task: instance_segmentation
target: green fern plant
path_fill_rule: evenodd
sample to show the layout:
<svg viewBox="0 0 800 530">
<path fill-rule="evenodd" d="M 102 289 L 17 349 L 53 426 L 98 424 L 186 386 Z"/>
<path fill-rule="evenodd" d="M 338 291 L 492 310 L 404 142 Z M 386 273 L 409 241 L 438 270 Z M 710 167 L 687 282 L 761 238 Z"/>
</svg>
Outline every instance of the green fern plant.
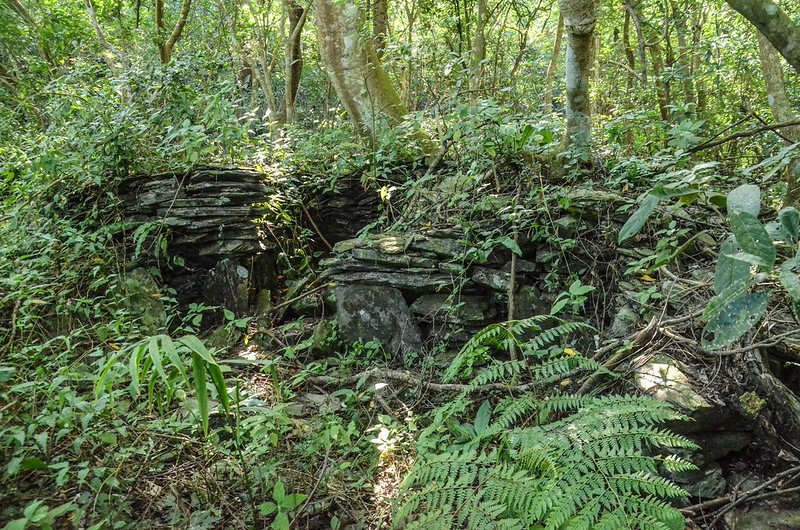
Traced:
<svg viewBox="0 0 800 530">
<path fill-rule="evenodd" d="M 452 376 L 459 374 L 476 350 L 506 346 L 513 339 L 527 355 L 527 360 L 493 363 L 473 378 L 467 390 L 440 408 L 433 422 L 443 424 L 470 405 L 470 394 L 482 385 L 519 376 L 527 368 L 535 391 L 503 399 L 492 410 L 488 401 L 481 404 L 473 424 L 456 429 L 461 438 L 441 451 L 427 451 L 421 447 L 419 458 L 402 484 L 394 515 L 394 526 L 423 529 L 522 529 L 612 529 L 633 528 L 671 530 L 683 529 L 684 519 L 668 501 L 685 497 L 687 493 L 660 475 L 660 471 L 693 470 L 693 465 L 673 455 L 661 456 L 660 451 L 696 447 L 687 439 L 670 432 L 661 425 L 684 418 L 665 404 L 648 398 L 625 396 L 571 396 L 546 391 L 547 387 L 583 367 L 594 370 L 598 364 L 568 348 L 553 348 L 552 343 L 588 326 L 563 322 L 545 331 L 540 328 L 545 316 L 492 327 L 477 334 L 455 359 L 447 372 Z M 537 333 L 522 341 L 519 334 L 536 329 Z M 465 432 L 473 436 L 473 440 L 463 440 Z"/>
<path fill-rule="evenodd" d="M 545 348 L 550 347 L 560 339 L 577 333 L 590 331 L 594 328 L 584 323 L 565 321 L 553 316 L 538 315 L 527 319 L 503 322 L 489 325 L 474 335 L 464 346 L 453 360 L 443 375 L 444 381 L 450 381 L 460 377 L 466 377 L 471 375 L 476 364 L 482 361 L 493 359 L 492 352 L 508 352 L 513 345 L 528 359 L 539 357 Z M 498 370 L 503 374 L 509 376 L 527 366 L 526 362 L 516 364 L 503 363 L 499 361 L 493 361 L 488 370 Z M 491 372 L 485 373 L 472 383 L 478 385 L 496 381 Z M 576 355 L 571 364 L 579 364 L 585 359 Z M 546 324 L 553 325 L 547 329 L 543 329 Z"/>
</svg>

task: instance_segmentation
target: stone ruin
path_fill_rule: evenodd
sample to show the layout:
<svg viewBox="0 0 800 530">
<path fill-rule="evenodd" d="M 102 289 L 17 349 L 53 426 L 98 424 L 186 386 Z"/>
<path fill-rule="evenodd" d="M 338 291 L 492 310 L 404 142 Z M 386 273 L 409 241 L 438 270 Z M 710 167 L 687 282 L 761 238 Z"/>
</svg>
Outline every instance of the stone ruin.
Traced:
<svg viewBox="0 0 800 530">
<path fill-rule="evenodd" d="M 495 253 L 486 264 L 467 267 L 463 262 L 466 246 L 465 235 L 455 230 L 433 230 L 426 233 L 386 234 L 343 241 L 334 246 L 334 257 L 322 261 L 325 279 L 335 282 L 334 291 L 339 332 L 345 342 L 376 339 L 394 354 L 404 355 L 426 351 L 432 343 L 448 342 L 459 347 L 473 334 L 489 324 L 507 319 L 509 286 L 512 279 L 510 253 Z M 552 301 L 536 288 L 545 265 L 534 260 L 516 259 L 514 318 L 524 318 L 548 312 Z"/>
<path fill-rule="evenodd" d="M 316 316 L 324 305 L 334 309 L 343 343 L 376 340 L 399 359 L 413 360 L 413 356 L 433 351 L 432 345 L 448 344 L 450 353 L 457 350 L 473 334 L 489 324 L 507 320 L 509 311 L 509 290 L 511 279 L 511 251 L 494 251 L 484 264 L 468 264 L 464 258 L 469 245 L 465 234 L 457 229 L 428 230 L 417 233 L 390 233 L 350 239 L 375 217 L 375 197 L 360 193 L 317 196 L 317 208 L 307 213 L 319 235 L 334 245 L 332 254 L 319 264 L 323 272 L 317 283 L 331 282 L 330 296 L 321 295 L 294 313 Z M 187 298 L 222 306 L 239 316 L 250 315 L 275 286 L 277 243 L 269 229 L 270 211 L 263 206 L 276 191 L 265 183 L 262 173 L 244 169 L 201 169 L 185 175 L 164 174 L 126 181 L 120 192 L 129 219 L 160 222 L 170 231 L 170 252 L 185 257 L 190 272 L 171 278 L 162 270 L 167 282 Z M 713 375 L 664 355 L 647 354 L 631 361 L 635 385 L 643 392 L 672 403 L 695 421 L 675 427 L 698 443 L 703 450 L 691 456 L 699 470 L 675 475 L 674 479 L 696 497 L 711 498 L 720 494 L 735 476 L 722 466 L 728 457 L 755 444 L 752 422 L 733 411 L 724 398 L 711 391 Z M 515 262 L 513 309 L 516 320 L 549 312 L 555 296 L 541 288 L 552 264 L 554 250 L 543 244 L 536 245 L 522 238 L 522 255 Z M 614 302 L 614 317 L 604 335 L 622 337 L 639 326 L 638 309 Z M 565 238 L 574 227 L 575 220 L 567 217 L 554 223 Z M 143 276 L 141 298 L 159 304 L 148 295 L 158 287 L 149 285 Z M 155 318 L 164 318 L 163 311 L 154 311 Z M 440 355 L 436 362 L 447 362 L 447 355 Z"/>
</svg>

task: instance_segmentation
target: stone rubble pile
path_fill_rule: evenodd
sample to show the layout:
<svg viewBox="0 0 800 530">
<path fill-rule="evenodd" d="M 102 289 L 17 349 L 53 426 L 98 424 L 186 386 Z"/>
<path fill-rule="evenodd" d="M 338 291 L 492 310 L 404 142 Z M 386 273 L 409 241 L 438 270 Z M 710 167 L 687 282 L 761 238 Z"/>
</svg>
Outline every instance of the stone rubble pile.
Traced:
<svg viewBox="0 0 800 530">
<path fill-rule="evenodd" d="M 511 253 L 494 253 L 486 264 L 468 266 L 465 259 L 467 245 L 464 234 L 454 230 L 439 230 L 416 234 L 385 234 L 339 242 L 334 249 L 334 257 L 323 261 L 325 279 L 335 282 L 336 311 L 341 337 L 346 342 L 376 339 L 395 354 L 423 353 L 428 343 L 439 342 L 447 336 L 458 345 L 471 334 L 489 324 L 507 319 Z M 516 261 L 515 318 L 524 318 L 549 312 L 551 301 L 536 288 L 545 267 L 535 261 L 534 252 L 529 251 Z"/>
</svg>

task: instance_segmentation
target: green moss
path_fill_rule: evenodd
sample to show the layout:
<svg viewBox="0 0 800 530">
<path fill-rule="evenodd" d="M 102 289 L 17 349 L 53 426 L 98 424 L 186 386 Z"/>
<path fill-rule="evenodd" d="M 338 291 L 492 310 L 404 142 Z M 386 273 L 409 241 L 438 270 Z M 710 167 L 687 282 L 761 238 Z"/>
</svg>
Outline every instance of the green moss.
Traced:
<svg viewBox="0 0 800 530">
<path fill-rule="evenodd" d="M 766 401 L 758 396 L 755 392 L 749 392 L 740 396 L 739 400 L 743 410 L 747 414 L 755 418 L 760 412 L 766 403 Z"/>
</svg>

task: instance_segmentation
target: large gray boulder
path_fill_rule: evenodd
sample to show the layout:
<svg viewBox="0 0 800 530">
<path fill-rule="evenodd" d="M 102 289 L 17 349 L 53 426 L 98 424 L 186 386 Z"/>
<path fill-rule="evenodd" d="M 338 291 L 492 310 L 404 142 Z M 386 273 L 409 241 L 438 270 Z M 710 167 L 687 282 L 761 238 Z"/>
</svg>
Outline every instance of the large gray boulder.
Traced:
<svg viewBox="0 0 800 530">
<path fill-rule="evenodd" d="M 422 348 L 421 334 L 417 326 L 413 323 L 411 312 L 401 292 L 396 288 L 384 286 L 338 284 L 335 289 L 338 325 L 341 338 L 346 342 L 377 340 L 388 350 L 396 354 L 405 355 L 411 352 L 420 352 Z"/>
<path fill-rule="evenodd" d="M 215 267 L 210 271 L 205 283 L 205 295 L 207 300 L 214 305 L 218 305 L 233 312 L 238 317 L 243 317 L 248 313 L 249 291 L 249 271 L 229 258 L 225 258 L 219 261 Z"/>
</svg>

